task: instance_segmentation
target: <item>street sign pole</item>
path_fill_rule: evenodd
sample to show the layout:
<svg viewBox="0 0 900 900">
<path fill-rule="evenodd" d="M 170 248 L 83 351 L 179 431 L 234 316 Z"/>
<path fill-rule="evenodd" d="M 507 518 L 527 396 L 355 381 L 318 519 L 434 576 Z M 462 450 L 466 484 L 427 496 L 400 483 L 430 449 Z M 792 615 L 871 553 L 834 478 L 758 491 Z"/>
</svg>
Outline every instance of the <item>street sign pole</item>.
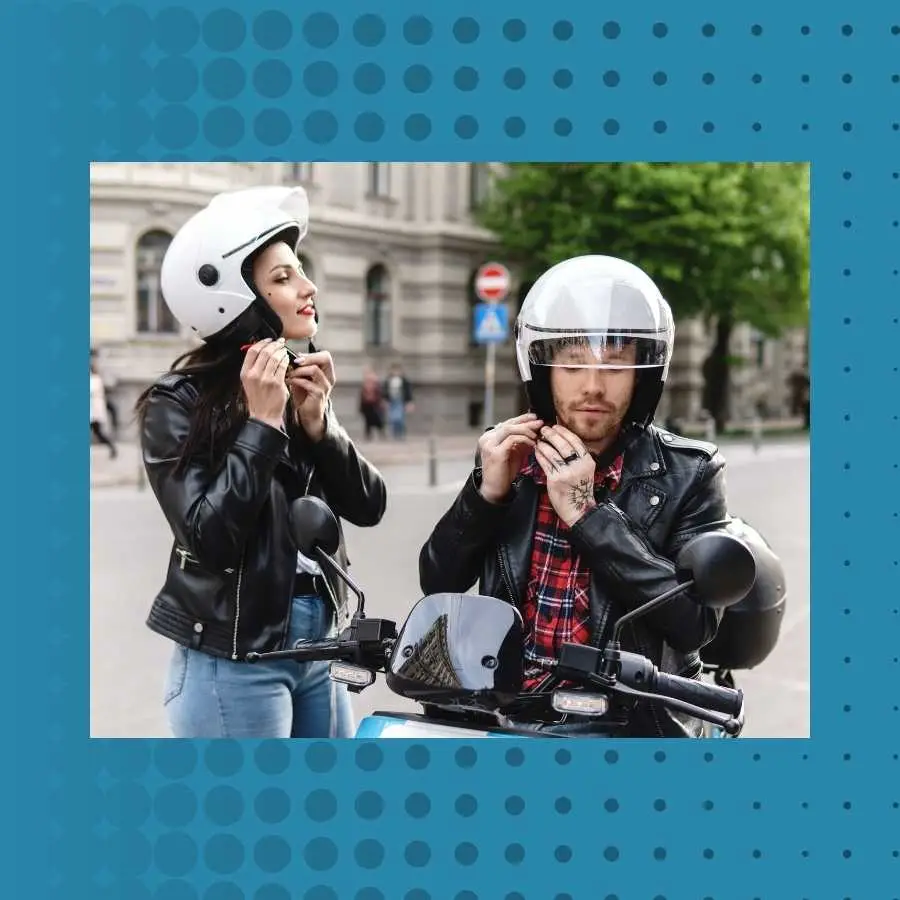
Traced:
<svg viewBox="0 0 900 900">
<path fill-rule="evenodd" d="M 496 349 L 496 344 L 491 342 L 486 345 L 485 372 L 484 417 L 484 428 L 487 429 L 495 426 L 494 413 L 495 375 Z"/>
<path fill-rule="evenodd" d="M 487 309 L 493 315 L 480 319 L 484 326 L 490 325 L 493 329 L 493 335 L 487 327 L 483 327 L 484 334 L 476 334 L 476 339 L 485 343 L 484 395 L 483 413 L 485 429 L 493 427 L 495 422 L 496 345 L 499 340 L 505 340 L 508 329 L 506 322 L 506 311 L 504 307 L 497 308 L 509 291 L 510 276 L 506 267 L 499 263 L 491 262 L 480 267 L 475 279 L 475 291 L 482 303 L 487 304 Z M 497 316 L 502 312 L 502 318 Z"/>
</svg>

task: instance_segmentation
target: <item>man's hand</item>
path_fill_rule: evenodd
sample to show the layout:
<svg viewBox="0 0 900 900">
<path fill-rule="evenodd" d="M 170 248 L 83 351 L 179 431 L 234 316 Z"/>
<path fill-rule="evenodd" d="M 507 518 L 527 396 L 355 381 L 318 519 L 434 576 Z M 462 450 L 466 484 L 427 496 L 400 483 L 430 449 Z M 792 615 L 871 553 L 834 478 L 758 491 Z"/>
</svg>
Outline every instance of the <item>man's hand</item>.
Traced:
<svg viewBox="0 0 900 900">
<path fill-rule="evenodd" d="M 542 423 L 534 414 L 529 413 L 505 421 L 481 435 L 478 445 L 482 468 L 482 478 L 480 488 L 481 495 L 490 502 L 498 503 L 507 495 L 518 472 L 534 447 L 538 430 Z"/>
<path fill-rule="evenodd" d="M 547 489 L 550 502 L 560 519 L 570 528 L 595 506 L 594 492 L 595 460 L 579 438 L 565 427 L 558 425 L 542 428 L 535 452 L 538 461 L 547 477 Z"/>
</svg>

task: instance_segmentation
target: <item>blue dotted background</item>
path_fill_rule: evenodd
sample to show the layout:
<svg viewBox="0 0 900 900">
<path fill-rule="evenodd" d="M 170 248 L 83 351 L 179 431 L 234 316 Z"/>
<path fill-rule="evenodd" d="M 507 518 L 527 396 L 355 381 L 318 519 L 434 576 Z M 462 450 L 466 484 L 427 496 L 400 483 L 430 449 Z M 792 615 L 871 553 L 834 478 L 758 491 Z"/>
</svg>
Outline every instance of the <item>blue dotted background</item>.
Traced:
<svg viewBox="0 0 900 900">
<path fill-rule="evenodd" d="M 876 2 L 715 4 L 583 4 L 577 12 L 552 3 L 365 4 L 335 0 L 319 9 L 308 4 L 7 4 L 3 10 L 4 121 L 7 435 L 0 445 L 7 482 L 4 631 L 6 686 L 3 807 L 7 819 L 3 896 L 147 900 L 667 900 L 715 898 L 896 898 L 900 893 L 898 474 L 900 127 L 900 12 Z M 813 186 L 813 737 L 810 741 L 564 742 L 216 742 L 88 741 L 88 453 L 83 424 L 83 366 L 88 338 L 88 161 L 93 160 L 429 160 L 744 159 L 811 159 Z M 147 598 L 129 597 L 138 616 Z"/>
</svg>

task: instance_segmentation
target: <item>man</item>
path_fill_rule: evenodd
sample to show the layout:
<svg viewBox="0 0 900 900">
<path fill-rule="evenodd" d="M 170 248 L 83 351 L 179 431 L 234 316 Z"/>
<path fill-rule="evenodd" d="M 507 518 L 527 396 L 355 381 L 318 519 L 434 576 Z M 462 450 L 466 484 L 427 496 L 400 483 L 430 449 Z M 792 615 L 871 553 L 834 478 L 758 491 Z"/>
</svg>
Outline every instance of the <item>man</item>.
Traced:
<svg viewBox="0 0 900 900">
<path fill-rule="evenodd" d="M 465 592 L 478 580 L 480 593 L 506 599 L 521 610 L 525 628 L 525 690 L 535 690 L 550 676 L 562 642 L 577 642 L 603 647 L 617 618 L 676 585 L 674 558 L 693 534 L 728 524 L 722 457 L 714 446 L 674 435 L 651 424 L 664 385 L 673 348 L 674 327 L 669 306 L 647 274 L 627 262 L 599 255 L 566 260 L 545 272 L 528 293 L 516 324 L 516 354 L 532 411 L 499 424 L 479 438 L 479 462 L 452 506 L 438 523 L 420 553 L 420 582 L 424 593 Z M 622 647 L 647 655 L 664 672 L 698 678 L 701 667 L 698 651 L 715 636 L 722 612 L 700 606 L 688 593 L 636 620 L 622 635 Z M 629 736 L 684 737 L 699 734 L 699 722 L 657 704 L 641 703 L 631 717 Z"/>
<path fill-rule="evenodd" d="M 406 417 L 414 410 L 411 384 L 406 376 L 400 363 L 393 363 L 384 386 L 384 395 L 386 400 L 388 417 L 393 436 L 399 440 L 406 437 Z"/>
</svg>

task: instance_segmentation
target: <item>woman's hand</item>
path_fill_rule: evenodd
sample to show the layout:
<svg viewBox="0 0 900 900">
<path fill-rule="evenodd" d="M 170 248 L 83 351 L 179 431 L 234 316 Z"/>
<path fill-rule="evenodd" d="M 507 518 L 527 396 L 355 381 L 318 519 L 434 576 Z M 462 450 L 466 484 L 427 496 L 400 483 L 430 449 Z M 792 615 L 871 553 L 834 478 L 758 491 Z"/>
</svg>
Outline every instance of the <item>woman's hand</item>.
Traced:
<svg viewBox="0 0 900 900">
<path fill-rule="evenodd" d="M 247 352 L 242 367 L 240 376 L 250 416 L 278 429 L 283 429 L 284 421 L 284 413 L 289 393 L 285 383 L 285 375 L 288 363 L 288 356 L 283 338 L 278 340 L 264 339 L 251 346 Z"/>
<path fill-rule="evenodd" d="M 287 371 L 286 383 L 290 393 L 298 422 L 311 440 L 318 441 L 323 437 L 325 430 L 325 412 L 336 380 L 334 364 L 331 354 L 327 351 L 318 351 L 303 357 L 297 357 L 300 364 Z"/>
</svg>

